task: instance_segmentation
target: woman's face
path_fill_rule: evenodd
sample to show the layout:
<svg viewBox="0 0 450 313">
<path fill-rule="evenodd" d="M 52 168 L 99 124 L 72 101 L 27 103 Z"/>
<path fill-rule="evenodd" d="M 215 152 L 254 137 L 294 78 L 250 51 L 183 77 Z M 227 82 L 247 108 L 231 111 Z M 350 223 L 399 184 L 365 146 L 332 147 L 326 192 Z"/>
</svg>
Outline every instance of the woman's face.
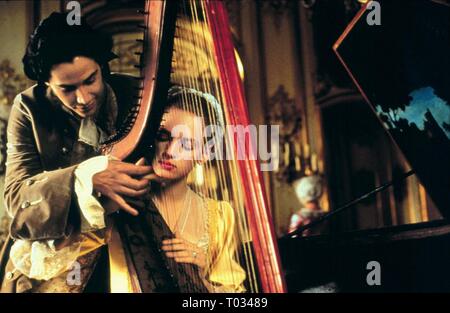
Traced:
<svg viewBox="0 0 450 313">
<path fill-rule="evenodd" d="M 153 161 L 153 168 L 156 174 L 162 178 L 168 180 L 174 180 L 186 177 L 193 168 L 196 162 L 202 160 L 202 143 L 204 123 L 202 118 L 190 112 L 179 109 L 175 107 L 171 107 L 163 116 L 161 125 L 156 138 L 156 150 L 155 157 Z"/>
</svg>

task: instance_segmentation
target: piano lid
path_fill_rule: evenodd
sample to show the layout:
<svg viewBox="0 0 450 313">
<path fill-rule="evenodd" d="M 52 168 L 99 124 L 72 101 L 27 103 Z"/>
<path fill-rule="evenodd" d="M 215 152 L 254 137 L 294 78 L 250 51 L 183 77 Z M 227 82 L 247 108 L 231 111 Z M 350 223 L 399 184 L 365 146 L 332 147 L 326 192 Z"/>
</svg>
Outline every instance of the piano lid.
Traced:
<svg viewBox="0 0 450 313">
<path fill-rule="evenodd" d="M 445 217 L 450 217 L 450 5 L 445 1 L 418 0 L 406 1 L 379 1 L 380 7 L 381 25 L 369 25 L 367 18 L 371 19 L 375 13 L 371 7 L 364 6 L 344 32 L 333 47 L 339 58 L 349 73 L 365 99 L 370 105 L 385 128 L 397 144 L 413 168 L 432 199 Z"/>
</svg>

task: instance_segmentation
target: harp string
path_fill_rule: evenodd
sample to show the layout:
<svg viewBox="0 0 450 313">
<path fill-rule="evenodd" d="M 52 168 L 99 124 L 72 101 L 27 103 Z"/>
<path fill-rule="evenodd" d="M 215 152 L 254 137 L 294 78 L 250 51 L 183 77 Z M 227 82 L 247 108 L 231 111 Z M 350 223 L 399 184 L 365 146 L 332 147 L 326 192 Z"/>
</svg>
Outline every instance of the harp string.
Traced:
<svg viewBox="0 0 450 313">
<path fill-rule="evenodd" d="M 227 161 L 228 168 L 225 170 L 223 166 L 223 162 L 218 163 L 222 165 L 219 169 L 219 175 L 221 178 L 221 190 L 228 191 L 227 184 L 231 183 L 233 199 L 230 199 L 228 194 L 226 198 L 232 203 L 236 213 L 238 243 L 245 243 L 243 236 L 246 232 L 248 235 L 248 228 L 246 224 L 246 217 L 243 210 L 243 199 L 242 199 L 239 187 L 239 179 L 235 160 Z M 204 2 L 200 2 L 202 13 L 205 19 L 206 24 L 202 28 L 202 33 L 209 36 L 203 36 L 204 48 L 208 55 L 207 59 L 210 66 L 215 68 L 210 72 L 215 73 L 219 72 L 218 71 L 214 62 L 215 59 L 212 53 L 214 50 L 211 39 L 210 28 L 206 26 L 209 23 L 208 16 L 205 11 Z M 248 244 L 243 246 L 244 265 L 247 273 L 250 286 L 250 291 L 257 291 L 257 288 L 255 276 L 255 267 L 252 263 L 252 259 Z M 219 83 L 218 79 L 216 78 L 212 80 L 214 84 L 213 89 L 209 86 L 208 88 L 212 94 L 214 89 L 217 92 L 216 97 L 221 103 L 225 103 Z M 234 146 L 230 137 L 225 137 L 227 150 L 233 150 Z M 227 106 L 232 104 L 227 104 L 222 107 L 225 114 L 227 110 Z M 226 177 L 232 177 L 232 181 L 227 183 L 226 181 Z M 209 41 L 205 39 L 209 37 Z"/>
<path fill-rule="evenodd" d="M 182 100 L 182 108 L 186 111 L 191 111 L 197 114 L 196 110 L 191 107 L 191 104 L 193 104 L 195 100 L 190 94 L 183 93 L 181 94 Z M 187 60 L 187 56 L 185 51 L 179 43 L 179 39 L 176 38 L 180 38 L 181 34 L 177 33 L 176 33 L 175 42 L 175 46 L 177 47 L 176 51 L 181 54 L 181 58 L 180 56 L 181 61 L 186 60 Z M 179 78 L 178 76 L 178 80 L 182 79 L 182 85 L 188 85 L 189 83 L 185 81 L 185 78 L 181 74 Z M 173 74 L 173 75 L 177 77 L 177 73 L 175 70 Z M 182 27 L 179 25 L 176 32 L 179 32 L 179 29 Z M 192 79 L 189 75 L 187 80 L 191 80 Z M 184 62 L 178 62 L 181 64 Z M 189 273 L 192 275 L 195 273 Z"/>
<path fill-rule="evenodd" d="M 242 244 L 245 268 L 248 276 L 249 287 L 250 291 L 258 292 L 258 288 L 256 276 L 256 268 L 253 259 L 250 245 L 246 243 L 250 242 L 249 229 L 246 216 L 244 210 L 243 199 L 239 185 L 241 184 L 231 184 L 234 196 L 236 197 L 233 207 L 235 207 L 237 225 L 239 238 L 238 240 Z M 232 177 L 233 181 L 240 182 L 236 162 L 234 159 L 228 162 L 229 167 L 228 172 L 231 173 L 228 177 Z M 218 79 L 212 80 L 215 84 L 214 88 L 218 94 L 217 98 L 220 99 L 221 103 L 225 103 L 225 98 L 223 97 L 222 90 L 219 85 Z M 209 46 L 205 44 L 205 50 L 208 54 L 208 60 L 211 64 L 214 59 L 212 53 L 214 50 L 211 40 Z M 226 146 L 228 150 L 234 150 L 234 145 L 232 145 L 233 139 L 229 133 L 225 138 Z M 205 18 L 206 23 L 209 24 L 208 17 L 205 7 L 204 2 L 200 2 L 202 13 Z M 223 106 L 224 118 L 227 116 L 227 106 L 233 104 L 227 104 Z M 203 33 L 210 33 L 210 28 L 203 27 L 202 29 Z M 221 169 L 221 177 L 226 177 L 223 167 Z M 217 67 L 214 71 L 217 72 Z M 226 187 L 224 190 L 228 190 Z"/>
<path fill-rule="evenodd" d="M 205 31 L 205 27 L 204 23 L 201 23 L 198 16 L 198 12 L 197 3 L 193 1 L 193 5 L 191 7 L 191 14 L 194 21 L 194 25 L 199 25 L 197 26 L 201 29 L 201 33 L 196 33 L 198 34 L 196 37 L 194 32 L 190 31 L 195 37 L 191 39 L 195 41 L 195 47 L 205 52 L 209 52 L 211 48 L 207 46 L 206 41 Z M 194 81 L 196 89 L 201 90 L 214 95 L 214 93 L 208 81 L 205 76 L 200 76 L 200 81 Z M 216 173 L 211 167 L 208 172 L 208 176 L 211 176 L 215 174 L 218 176 L 219 180 L 218 186 L 221 191 L 225 189 L 223 168 L 219 167 Z M 208 120 L 212 122 L 212 124 L 217 124 L 217 120 L 215 119 L 215 115 L 211 110 L 211 106 L 207 107 L 208 112 L 203 112 L 204 114 L 208 114 Z M 208 63 L 208 68 L 210 73 L 214 73 L 214 69 L 211 65 L 211 59 L 208 54 L 206 60 Z M 231 263 L 234 256 L 227 255 L 226 257 L 229 263 L 230 269 L 232 265 Z M 233 277 L 228 277 L 229 280 L 234 280 Z M 209 177 L 210 181 L 214 179 L 214 177 Z M 217 199 L 217 194 L 212 195 Z M 232 272 L 226 274 L 231 276 Z M 216 189 L 209 189 L 214 192 Z M 198 56 L 199 52 L 194 55 Z M 213 75 L 210 79 L 214 79 Z M 199 83 L 203 86 L 199 86 L 198 82 Z M 222 162 L 217 162 L 220 164 Z"/>
<path fill-rule="evenodd" d="M 211 165 L 209 162 L 205 162 L 203 165 L 206 170 L 202 170 L 203 180 L 201 183 L 198 181 L 199 177 L 197 175 L 199 174 L 198 165 L 197 167 L 195 175 L 196 188 L 198 189 L 198 192 L 209 198 L 218 199 L 214 189 L 208 188 L 204 178 L 208 176 L 209 173 L 211 173 Z M 194 52 L 193 54 L 195 63 L 194 66 L 200 69 L 200 62 L 198 59 L 199 51 L 197 51 L 198 45 L 198 39 L 192 29 L 193 23 L 198 24 L 198 20 L 197 22 L 193 13 L 192 15 L 193 5 L 190 6 L 191 11 L 191 15 L 193 18 L 193 22 L 188 24 L 189 28 L 187 35 L 191 35 L 190 36 L 189 40 L 194 43 Z M 203 112 L 201 104 L 199 103 L 199 99 L 191 94 L 191 98 L 195 98 L 194 102 L 194 113 L 198 116 L 204 116 L 205 112 Z M 197 90 L 201 90 L 198 85 L 198 78 L 194 76 L 195 72 L 193 70 L 192 75 L 189 75 L 189 81 L 187 86 L 189 86 Z M 186 6 L 182 6 L 186 16 L 188 16 Z M 207 257 L 209 259 L 212 257 L 208 254 Z"/>
<path fill-rule="evenodd" d="M 236 204 L 239 230 L 238 234 L 240 235 L 240 241 L 243 245 L 244 258 L 247 269 L 247 273 L 251 274 L 249 277 L 250 289 L 257 291 L 255 267 L 253 263 L 253 259 L 251 255 L 250 246 L 244 243 L 249 241 L 245 237 L 246 232 L 248 235 L 248 227 L 246 223 L 246 216 L 244 211 L 243 198 L 241 193 L 241 189 L 238 188 L 239 184 L 236 184 L 233 194 L 240 196 Z M 235 180 L 239 182 L 239 177 L 235 160 L 229 163 L 233 166 L 232 172 Z M 234 146 L 232 143 L 233 139 L 229 136 L 227 137 L 228 141 L 228 146 L 233 150 Z M 225 98 L 221 93 L 222 102 L 225 103 Z M 219 92 L 221 92 L 221 88 L 217 85 L 216 87 Z M 212 53 L 209 55 L 212 60 L 213 57 Z M 225 106 L 225 113 L 227 110 L 228 106 Z M 210 53 L 214 50 L 213 49 L 209 49 Z M 204 13 L 207 18 L 209 16 L 205 13 Z"/>
<path fill-rule="evenodd" d="M 204 3 L 200 1 L 185 1 L 181 7 L 174 40 L 175 49 L 173 62 L 174 70 L 171 77 L 173 81 L 182 86 L 191 88 L 213 95 L 221 105 L 223 118 L 226 122 L 230 113 L 226 106 L 231 105 L 226 103 L 217 75 L 217 67 L 214 60 L 212 38 L 208 24 L 208 17 Z M 229 268 L 232 268 L 233 260 L 240 261 L 240 265 L 245 269 L 247 280 L 247 290 L 251 292 L 259 291 L 255 266 L 250 244 L 251 240 L 240 181 L 236 160 L 224 160 L 205 161 L 202 165 L 203 182 L 196 175 L 200 174 L 198 167 L 194 167 L 194 174 L 190 185 L 195 194 L 218 201 L 223 200 L 228 201 L 232 206 L 235 216 L 235 229 L 234 233 L 240 250 L 240 256 L 236 248 L 233 255 L 226 256 Z M 160 208 L 169 225 L 176 226 L 188 201 L 170 191 L 159 194 Z M 209 104 L 204 111 L 199 99 L 191 93 L 181 93 L 181 107 L 186 111 L 191 112 L 214 125 L 219 125 L 214 109 Z M 223 144 L 222 158 L 227 154 L 236 155 L 233 135 L 225 133 L 223 139 L 214 138 L 214 147 L 218 148 Z M 190 202 L 190 206 L 197 206 L 201 205 L 196 197 Z M 235 281 L 232 270 L 226 274 L 229 281 Z M 190 42 L 189 49 L 184 49 L 183 40 Z M 173 207 L 182 205 L 180 212 L 174 212 Z M 196 276 L 191 268 L 189 275 Z M 213 258 L 213 255 L 207 255 L 208 259 Z M 188 66 L 192 67 L 192 71 Z"/>
</svg>

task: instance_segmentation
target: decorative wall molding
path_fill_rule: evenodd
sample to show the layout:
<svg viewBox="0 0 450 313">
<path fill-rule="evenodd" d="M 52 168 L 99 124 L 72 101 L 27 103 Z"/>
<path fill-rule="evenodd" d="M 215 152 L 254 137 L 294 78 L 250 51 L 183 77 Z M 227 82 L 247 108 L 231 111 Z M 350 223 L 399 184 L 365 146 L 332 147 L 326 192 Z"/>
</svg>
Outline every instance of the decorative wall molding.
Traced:
<svg viewBox="0 0 450 313">
<path fill-rule="evenodd" d="M 300 131 L 302 124 L 301 114 L 301 110 L 297 106 L 294 99 L 289 96 L 283 85 L 279 85 L 279 86 L 272 96 L 270 96 L 267 102 L 268 106 L 267 118 L 270 123 L 281 126 L 280 131 L 280 136 L 285 139 L 292 137 L 297 136 Z"/>
</svg>

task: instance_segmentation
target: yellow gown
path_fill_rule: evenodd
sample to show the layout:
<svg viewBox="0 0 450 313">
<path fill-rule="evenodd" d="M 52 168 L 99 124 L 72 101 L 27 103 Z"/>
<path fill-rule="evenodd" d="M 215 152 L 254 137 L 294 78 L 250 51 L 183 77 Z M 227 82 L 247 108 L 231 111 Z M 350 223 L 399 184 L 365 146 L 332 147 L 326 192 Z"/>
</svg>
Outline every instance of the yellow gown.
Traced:
<svg viewBox="0 0 450 313">
<path fill-rule="evenodd" d="M 203 270 L 204 283 L 210 292 L 241 292 L 245 291 L 243 284 L 246 277 L 246 273 L 236 260 L 235 220 L 233 208 L 228 202 L 204 198 L 206 202 L 207 214 L 207 231 L 208 235 L 207 256 L 208 263 Z M 136 292 L 135 287 L 133 289 L 133 278 L 130 273 L 127 263 L 127 258 L 124 251 L 120 237 L 113 227 L 111 237 L 108 243 L 109 255 L 110 255 L 111 283 L 111 292 Z"/>
</svg>

